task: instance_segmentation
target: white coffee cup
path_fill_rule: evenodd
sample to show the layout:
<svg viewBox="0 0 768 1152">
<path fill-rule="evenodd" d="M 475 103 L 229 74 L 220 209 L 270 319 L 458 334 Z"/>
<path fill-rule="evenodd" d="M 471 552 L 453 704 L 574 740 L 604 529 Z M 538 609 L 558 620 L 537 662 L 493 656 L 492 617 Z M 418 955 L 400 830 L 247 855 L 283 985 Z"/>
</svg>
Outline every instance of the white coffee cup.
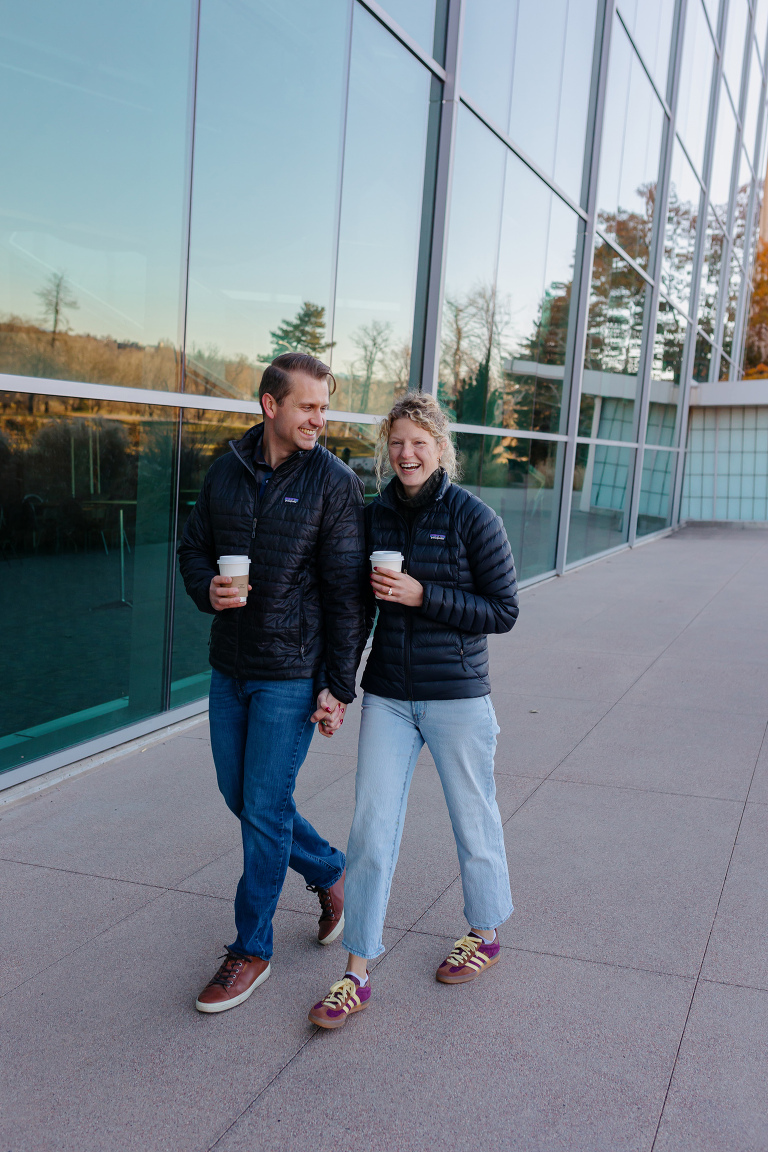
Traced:
<svg viewBox="0 0 768 1152">
<path fill-rule="evenodd" d="M 403 567 L 404 559 L 403 554 L 398 551 L 379 550 L 373 552 L 370 556 L 370 561 L 372 570 L 375 568 L 382 570 L 396 572 L 401 572 Z M 379 599 L 386 599 L 386 596 L 375 595 Z"/>
<path fill-rule="evenodd" d="M 240 603 L 245 603 L 247 599 L 250 558 L 246 555 L 225 555 L 218 558 L 219 571 L 221 575 L 231 577 L 233 585 L 238 589 L 240 596 Z"/>
</svg>

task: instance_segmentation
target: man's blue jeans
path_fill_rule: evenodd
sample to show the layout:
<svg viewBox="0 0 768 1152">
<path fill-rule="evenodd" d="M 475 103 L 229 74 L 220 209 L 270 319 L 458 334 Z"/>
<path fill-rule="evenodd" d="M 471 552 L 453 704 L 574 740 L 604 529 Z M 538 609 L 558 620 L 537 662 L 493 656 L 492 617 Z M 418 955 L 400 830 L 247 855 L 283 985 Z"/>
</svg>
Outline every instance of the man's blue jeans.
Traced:
<svg viewBox="0 0 768 1152">
<path fill-rule="evenodd" d="M 211 742 L 219 788 L 226 802 L 241 823 L 244 864 L 235 899 L 236 940 L 231 951 L 270 960 L 273 949 L 272 920 L 289 866 L 301 874 L 308 884 L 328 888 L 341 877 L 345 864 L 344 853 L 334 848 L 297 812 L 293 797 L 296 776 L 306 756 L 314 730 L 310 718 L 316 706 L 312 679 L 273 681 L 239 681 L 213 669 L 209 697 Z"/>
</svg>

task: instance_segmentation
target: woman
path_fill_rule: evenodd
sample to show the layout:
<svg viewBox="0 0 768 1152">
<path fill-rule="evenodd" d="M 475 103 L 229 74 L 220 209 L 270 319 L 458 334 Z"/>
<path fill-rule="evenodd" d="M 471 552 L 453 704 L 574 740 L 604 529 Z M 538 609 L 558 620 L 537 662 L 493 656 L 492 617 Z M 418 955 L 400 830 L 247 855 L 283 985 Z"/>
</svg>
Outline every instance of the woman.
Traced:
<svg viewBox="0 0 768 1152">
<path fill-rule="evenodd" d="M 489 694 L 487 634 L 509 632 L 518 615 L 514 562 L 502 521 L 485 503 L 454 483 L 456 459 L 445 416 L 432 396 L 412 393 L 397 402 L 380 426 L 375 462 L 380 481 L 385 454 L 395 476 L 366 510 L 366 537 L 370 550 L 400 551 L 406 559 L 402 573 L 374 568 L 370 585 L 380 612 L 362 684 L 364 690 L 356 782 L 356 806 L 347 852 L 344 947 L 349 951 L 347 973 L 311 1011 L 308 1019 L 323 1028 L 338 1028 L 371 1001 L 367 961 L 381 955 L 385 915 L 405 817 L 408 792 L 417 757 L 425 742 L 434 758 L 450 814 L 460 863 L 468 931 L 437 969 L 437 980 L 451 984 L 472 980 L 500 959 L 496 930 L 513 912 L 500 816 L 495 798 L 494 757 L 498 727 Z"/>
</svg>

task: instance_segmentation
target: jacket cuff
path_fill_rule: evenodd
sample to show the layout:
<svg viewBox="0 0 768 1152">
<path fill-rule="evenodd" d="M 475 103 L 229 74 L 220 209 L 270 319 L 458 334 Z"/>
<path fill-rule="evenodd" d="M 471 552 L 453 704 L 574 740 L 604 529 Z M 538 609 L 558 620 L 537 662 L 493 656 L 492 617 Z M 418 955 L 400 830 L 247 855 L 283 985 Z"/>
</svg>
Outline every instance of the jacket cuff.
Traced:
<svg viewBox="0 0 768 1152">
<path fill-rule="evenodd" d="M 210 581 L 209 583 L 195 590 L 193 594 L 193 598 L 196 605 L 199 610 L 204 613 L 215 616 L 217 614 L 210 601 L 209 591 L 210 587 Z"/>
</svg>

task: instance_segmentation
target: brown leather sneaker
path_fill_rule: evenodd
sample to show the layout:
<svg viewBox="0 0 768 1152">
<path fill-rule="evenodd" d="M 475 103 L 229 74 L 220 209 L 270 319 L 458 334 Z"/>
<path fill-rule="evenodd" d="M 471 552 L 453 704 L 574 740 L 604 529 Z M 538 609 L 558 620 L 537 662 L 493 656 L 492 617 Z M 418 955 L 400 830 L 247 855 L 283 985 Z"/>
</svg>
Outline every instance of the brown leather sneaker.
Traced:
<svg viewBox="0 0 768 1152">
<path fill-rule="evenodd" d="M 221 966 L 197 998 L 195 1006 L 200 1013 L 215 1013 L 225 1011 L 239 1005 L 247 999 L 259 984 L 263 983 L 270 975 L 270 963 L 258 957 L 238 955 L 228 950 Z"/>
<path fill-rule="evenodd" d="M 345 869 L 340 878 L 332 887 L 325 889 L 314 886 L 307 885 L 307 890 L 317 893 L 321 907 L 321 915 L 319 919 L 318 942 L 325 945 L 330 944 L 336 940 L 344 929 L 344 891 Z"/>
</svg>

